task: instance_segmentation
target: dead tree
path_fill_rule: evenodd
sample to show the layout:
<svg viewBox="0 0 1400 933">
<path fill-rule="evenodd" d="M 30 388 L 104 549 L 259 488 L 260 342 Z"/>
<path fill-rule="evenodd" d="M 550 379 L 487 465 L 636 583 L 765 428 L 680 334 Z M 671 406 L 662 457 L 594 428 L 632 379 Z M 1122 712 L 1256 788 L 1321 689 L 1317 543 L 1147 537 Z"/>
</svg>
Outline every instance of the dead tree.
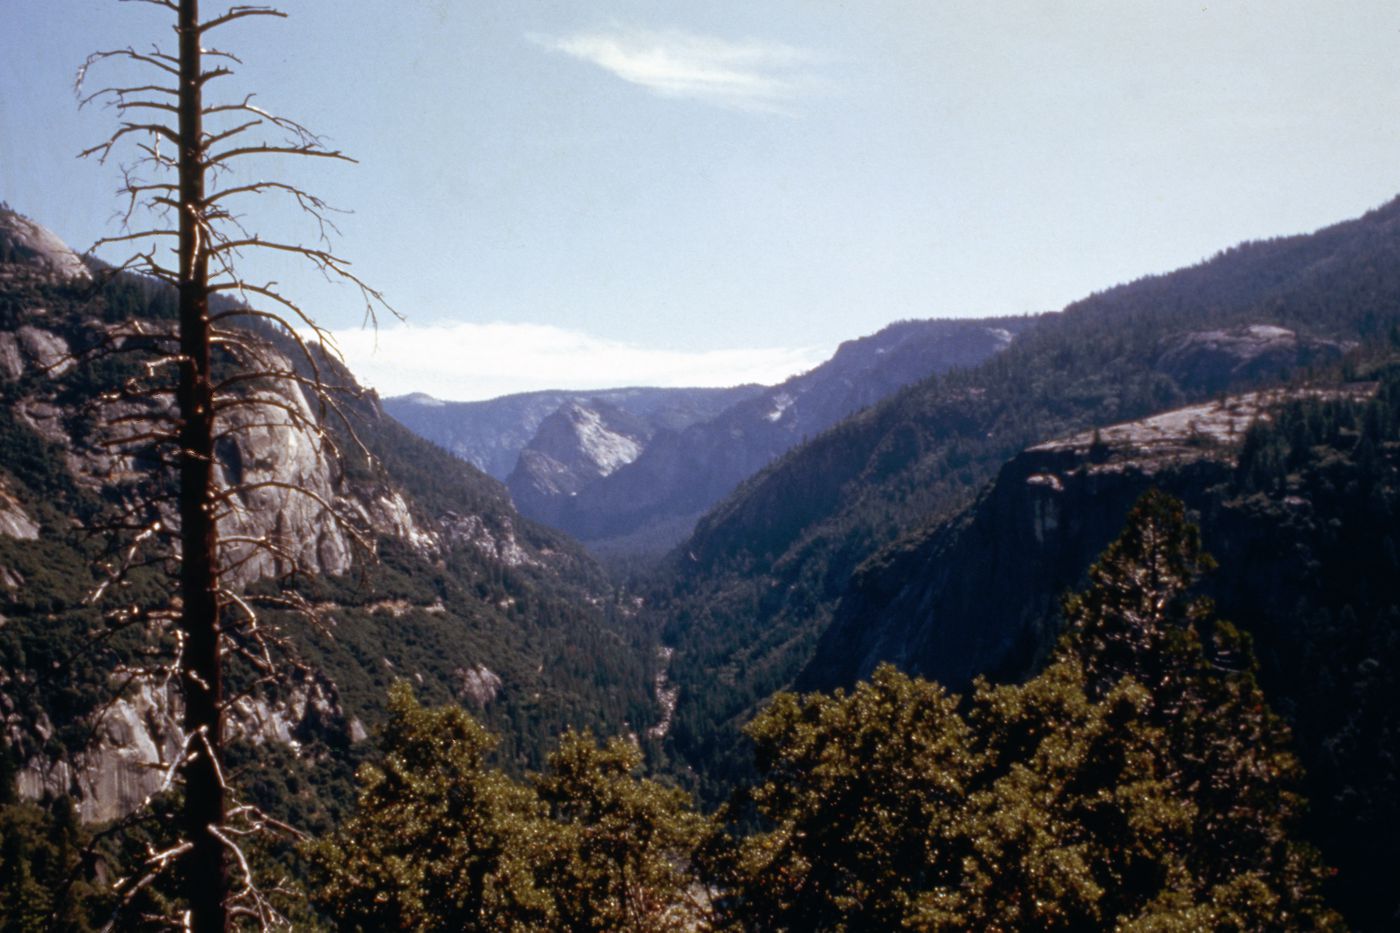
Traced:
<svg viewBox="0 0 1400 933">
<path fill-rule="evenodd" d="M 225 651 L 240 651 L 262 670 L 271 664 L 268 633 L 258 626 L 257 611 L 224 580 L 231 562 L 247 561 L 254 552 L 269 555 L 281 566 L 296 565 L 294 550 L 274 536 L 221 535 L 221 527 L 234 520 L 250 485 L 218 483 L 216 451 L 220 440 L 258 420 L 228 418 L 235 409 L 264 406 L 325 442 L 323 456 L 334 456 L 323 420 L 337 401 L 322 375 L 327 334 L 274 283 L 244 278 L 239 265 L 267 252 L 300 257 L 329 277 L 357 287 L 371 319 L 384 300 L 329 249 L 330 207 L 294 183 L 274 179 L 231 183 L 234 165 L 278 157 L 352 161 L 299 123 L 258 107 L 250 95 L 214 99 L 209 86 L 234 74 L 235 54 L 209 46 L 211 35 L 239 21 L 286 16 L 270 6 L 228 5 L 202 19 L 198 0 L 120 0 L 158 6 L 172 15 L 175 49 L 126 47 L 92 53 L 78 75 L 80 102 L 105 104 L 116 112 L 119 125 L 102 143 L 82 153 L 105 162 L 115 156 L 122 166 L 123 228 L 94 247 L 130 244 L 134 251 L 119 269 L 155 278 L 179 290 L 178 324 L 170 330 L 134 321 L 112 330 L 100 352 L 144 351 L 148 378 L 123 387 L 119 396 L 142 404 L 122 415 L 110 443 L 119 448 L 143 445 L 163 452 L 157 459 L 177 475 L 175 510 L 129 507 L 120 519 L 131 547 L 101 589 L 117 590 L 128 570 L 165 545 L 165 558 L 178 568 L 178 601 L 172 600 L 178 648 L 171 667 L 182 699 L 185 745 L 176 770 L 184 794 L 182 839 L 166 851 L 153 852 L 144 878 L 127 884 L 129 892 L 167 867 L 177 868 L 188 912 L 181 925 L 196 931 L 224 931 L 240 913 L 267 925 L 274 917 L 256 891 L 237 841 L 249 812 L 231 807 L 223 762 Z M 239 202 L 263 195 L 288 197 L 308 215 L 318 232 L 317 245 L 262 237 L 244 228 Z M 269 393 L 250 392 L 251 386 L 277 380 L 318 401 L 315 417 Z M 296 347 L 298 359 L 290 366 L 248 322 L 271 328 Z M 88 70 L 100 65 L 119 78 L 94 91 L 82 90 Z M 273 478 L 255 484 L 262 488 L 286 486 L 285 494 L 310 496 L 333 515 L 332 502 Z M 126 609 L 115 615 L 120 624 L 150 624 L 156 614 Z"/>
</svg>

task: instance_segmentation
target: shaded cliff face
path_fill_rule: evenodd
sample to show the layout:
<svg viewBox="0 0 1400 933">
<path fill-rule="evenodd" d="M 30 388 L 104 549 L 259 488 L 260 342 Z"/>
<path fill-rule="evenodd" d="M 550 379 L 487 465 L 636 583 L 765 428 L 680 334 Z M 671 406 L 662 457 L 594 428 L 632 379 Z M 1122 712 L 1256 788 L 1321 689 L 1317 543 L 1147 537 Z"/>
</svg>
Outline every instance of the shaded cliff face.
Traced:
<svg viewBox="0 0 1400 933">
<path fill-rule="evenodd" d="M 1121 529 L 1125 514 L 1148 487 L 1182 498 L 1201 529 L 1203 544 L 1221 565 L 1199 584 L 1223 617 L 1252 635 L 1265 693 L 1291 724 L 1307 777 L 1311 839 L 1338 870 L 1333 897 L 1359 929 L 1389 929 L 1400 903 L 1387 879 L 1400 859 L 1400 773 L 1393 764 L 1400 738 L 1400 384 L 1400 372 L 1392 368 L 1379 383 L 1229 398 L 1032 447 L 1007 463 L 989 488 L 961 515 L 891 547 L 865 564 L 852 580 L 799 683 L 808 689 L 848 686 L 884 659 L 960 690 L 977 676 L 1017 680 L 1034 671 L 1058 637 L 1060 597 L 1083 584 L 1090 564 Z"/>
<path fill-rule="evenodd" d="M 925 534 L 906 539 L 870 561 L 854 577 L 800 682 L 805 687 L 827 689 L 864 679 L 884 660 L 960 690 L 981 674 L 1015 677 L 1031 669 L 1055 637 L 1059 597 L 1082 582 L 1092 561 L 1117 536 L 1133 503 L 1152 486 L 1199 506 L 1230 481 L 1247 428 L 1287 396 L 1259 393 L 1198 405 L 1032 447 L 1005 464 L 994 483 L 965 513 Z"/>
<path fill-rule="evenodd" d="M 1231 330 L 1212 330 L 1188 333 L 1170 340 L 1155 364 L 1157 369 L 1173 378 L 1178 384 L 1198 386 L 1207 391 L 1219 391 L 1231 386 L 1262 380 L 1277 374 L 1335 363 L 1352 344 L 1302 336 L 1293 330 L 1273 325 L 1257 324 Z"/>
<path fill-rule="evenodd" d="M 545 733 L 581 716 L 610 731 L 650 717 L 648 650 L 631 654 L 601 571 L 575 544 L 515 514 L 504 487 L 394 423 L 334 361 L 321 361 L 329 383 L 353 387 L 341 396 L 364 452 L 290 380 L 246 382 L 246 406 L 231 407 L 223 417 L 216 476 L 224 488 L 242 487 L 221 522 L 225 579 L 255 600 L 274 594 L 294 561 L 306 574 L 294 582 L 321 613 L 321 629 L 263 606 L 262 617 L 288 634 L 300 659 L 233 705 L 228 716 L 231 740 L 321 750 L 305 759 L 307 768 L 367 733 L 392 679 L 411 676 L 427 699 L 468 701 L 490 721 L 509 720 L 529 705 L 540 735 L 521 736 L 507 752 L 523 766 L 539 759 Z M 90 349 L 137 340 L 133 321 L 147 334 L 168 331 L 174 304 L 170 291 L 144 279 L 89 274 L 67 248 L 32 222 L 0 211 L 0 598 L 0 729 L 20 761 L 21 793 L 70 793 L 83 819 L 107 820 L 127 812 L 160 787 L 182 743 L 178 697 L 157 677 L 140 672 L 145 646 L 169 641 L 160 624 L 99 640 L 103 620 L 86 599 L 100 579 L 97 565 L 113 535 L 106 518 L 121 509 L 178 530 L 178 514 L 151 494 L 169 488 L 148 447 L 114 441 L 168 410 L 162 400 L 125 397 L 112 390 L 139 371 L 140 355 L 92 355 Z M 296 358 L 285 337 L 262 331 L 267 368 L 292 372 Z M 163 564 L 142 569 L 131 588 L 133 603 L 158 601 Z M 248 538 L 277 541 L 277 557 L 239 542 Z M 380 555 L 379 563 L 353 544 L 351 527 Z M 327 448 L 326 434 L 340 438 L 343 458 Z"/>
</svg>

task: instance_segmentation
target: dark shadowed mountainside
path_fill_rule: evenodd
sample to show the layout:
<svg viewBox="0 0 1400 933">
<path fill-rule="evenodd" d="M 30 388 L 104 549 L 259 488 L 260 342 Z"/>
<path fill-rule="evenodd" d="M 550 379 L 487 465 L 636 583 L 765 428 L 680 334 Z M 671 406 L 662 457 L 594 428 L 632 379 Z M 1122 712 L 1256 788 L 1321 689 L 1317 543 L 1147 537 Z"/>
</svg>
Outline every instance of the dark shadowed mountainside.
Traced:
<svg viewBox="0 0 1400 933">
<path fill-rule="evenodd" d="M 680 691 L 669 747 L 708 792 L 722 795 L 731 778 L 747 766 L 734 730 L 765 697 L 793 682 L 812 656 L 857 568 L 891 543 L 956 516 L 1011 457 L 1038 443 L 1237 392 L 1302 378 L 1311 370 L 1336 365 L 1354 344 L 1387 344 L 1400 321 L 1400 203 L 1393 202 L 1362 217 L 1309 235 L 1240 245 L 1194 267 L 1107 290 L 1035 321 L 1008 348 L 976 367 L 925 380 L 858 414 L 780 458 L 708 513 L 672 558 L 668 578 L 651 595 L 650 616 L 674 651 L 671 678 Z"/>
</svg>

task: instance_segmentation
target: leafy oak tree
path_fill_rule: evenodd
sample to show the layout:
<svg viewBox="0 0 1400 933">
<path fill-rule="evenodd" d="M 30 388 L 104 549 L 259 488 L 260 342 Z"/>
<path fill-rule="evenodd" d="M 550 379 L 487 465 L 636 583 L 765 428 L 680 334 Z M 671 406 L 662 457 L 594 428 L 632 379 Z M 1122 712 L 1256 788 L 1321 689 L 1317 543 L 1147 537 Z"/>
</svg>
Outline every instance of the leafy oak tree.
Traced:
<svg viewBox="0 0 1400 933">
<path fill-rule="evenodd" d="M 390 692 L 389 719 L 383 729 L 383 755 L 377 764 L 363 766 L 358 776 L 361 787 L 356 813 L 330 838 L 316 842 L 309 850 L 319 876 L 315 898 L 344 930 L 534 930 L 549 927 L 554 917 L 551 898 L 536 882 L 535 870 L 548 833 L 541 806 L 530 791 L 489 765 L 488 756 L 496 741 L 465 711 L 454 706 L 427 710 L 418 704 L 407 684 L 399 683 Z"/>
<path fill-rule="evenodd" d="M 558 749 L 549 757 L 546 771 L 532 782 L 551 819 L 545 857 L 540 865 L 539 880 L 553 898 L 558 930 L 633 933 L 680 933 L 706 928 L 710 906 L 694 870 L 694 849 L 709 831 L 707 821 L 694 811 L 692 801 L 683 791 L 640 776 L 643 756 L 635 744 L 616 737 L 600 745 L 590 734 L 570 731 L 561 738 Z"/>
</svg>

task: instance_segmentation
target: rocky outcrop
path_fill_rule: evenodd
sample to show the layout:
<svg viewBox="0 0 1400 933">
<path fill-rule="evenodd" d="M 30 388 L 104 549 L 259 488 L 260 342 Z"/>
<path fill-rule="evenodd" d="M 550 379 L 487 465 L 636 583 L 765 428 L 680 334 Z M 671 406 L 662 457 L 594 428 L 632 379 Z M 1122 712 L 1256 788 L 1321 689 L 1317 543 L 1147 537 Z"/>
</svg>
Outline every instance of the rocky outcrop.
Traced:
<svg viewBox="0 0 1400 933">
<path fill-rule="evenodd" d="M 0 684 L 0 711 L 5 712 L 6 739 L 25 761 L 16 778 L 19 795 L 31 799 L 64 793 L 73 799 L 81 819 L 87 822 L 108 822 L 138 809 L 152 795 L 169 788 L 186 740 L 180 725 L 181 707 L 179 692 L 172 683 L 139 673 L 118 672 L 113 681 L 114 699 L 96 714 L 88 746 L 75 757 L 52 756 L 36 746 L 48 741 L 53 730 L 43 718 L 30 732 L 14 713 L 15 704 L 5 691 L 14 687 Z M 228 739 L 280 743 L 296 751 L 309 736 L 354 732 L 345 722 L 333 685 L 325 679 L 301 671 L 262 696 L 242 696 L 228 706 Z"/>
<path fill-rule="evenodd" d="M 456 671 L 458 695 L 480 708 L 484 708 L 494 700 L 502 688 L 503 682 L 500 676 L 485 666 L 479 664 L 470 668 L 461 668 Z"/>
<path fill-rule="evenodd" d="M 54 233 L 36 222 L 11 211 L 0 209 L 0 247 L 11 260 L 20 262 L 45 274 L 61 279 L 87 279 L 91 277 L 81 258 Z"/>
<path fill-rule="evenodd" d="M 1164 348 L 1156 363 L 1156 368 L 1174 379 L 1179 385 L 1196 387 L 1209 392 L 1219 391 L 1233 385 L 1257 384 L 1261 381 L 1309 367 L 1327 364 L 1339 359 L 1349 346 L 1337 342 L 1301 336 L 1292 330 L 1271 324 L 1255 324 L 1235 329 L 1192 332 L 1176 337 Z"/>
<path fill-rule="evenodd" d="M 502 521 L 499 528 L 492 528 L 480 515 L 463 515 L 449 511 L 440 518 L 444 536 L 452 547 L 471 547 L 509 567 L 542 566 L 542 561 L 522 546 L 511 523 L 507 520 Z"/>
<path fill-rule="evenodd" d="M 570 401 L 542 421 L 535 436 L 521 453 L 519 461 L 506 483 L 513 500 L 522 513 L 540 521 L 557 525 L 559 512 L 565 502 L 593 483 L 609 475 L 637 458 L 653 434 L 646 423 L 596 398 L 588 402 Z"/>
<path fill-rule="evenodd" d="M 1092 561 L 1117 536 L 1133 503 L 1153 486 L 1181 498 L 1199 512 L 1218 514 L 1217 491 L 1232 478 L 1237 454 L 1249 424 L 1291 396 L 1283 392 L 1250 394 L 1185 408 L 1032 447 L 1005 465 L 994 484 L 959 518 L 904 541 L 865 564 L 851 583 L 800 682 L 807 688 L 843 687 L 868 676 L 884 660 L 959 689 L 979 675 L 1015 677 L 1034 666 L 1054 640 L 1060 596 L 1081 583 Z"/>
<path fill-rule="evenodd" d="M 36 540 L 40 532 L 40 524 L 29 515 L 20 501 L 0 482 L 0 534 L 22 540 Z"/>
</svg>

